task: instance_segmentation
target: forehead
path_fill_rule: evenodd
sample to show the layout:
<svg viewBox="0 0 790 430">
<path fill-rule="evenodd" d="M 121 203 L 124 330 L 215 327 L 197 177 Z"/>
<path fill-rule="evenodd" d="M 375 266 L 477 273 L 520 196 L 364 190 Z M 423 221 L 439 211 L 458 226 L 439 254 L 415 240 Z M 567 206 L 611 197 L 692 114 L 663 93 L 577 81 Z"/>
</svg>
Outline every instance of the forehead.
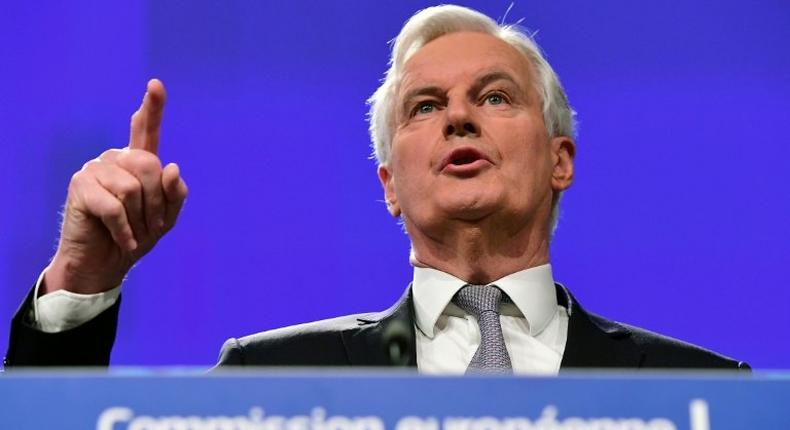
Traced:
<svg viewBox="0 0 790 430">
<path fill-rule="evenodd" d="M 451 84 L 460 80 L 473 78 L 481 74 L 495 69 L 508 73 L 520 83 L 526 84 L 529 79 L 531 69 L 528 61 L 522 53 L 512 46 L 498 38 L 488 34 L 475 32 L 457 32 L 442 36 L 430 42 L 418 50 L 404 65 L 401 83 L 401 90 L 415 85 L 428 84 Z"/>
</svg>

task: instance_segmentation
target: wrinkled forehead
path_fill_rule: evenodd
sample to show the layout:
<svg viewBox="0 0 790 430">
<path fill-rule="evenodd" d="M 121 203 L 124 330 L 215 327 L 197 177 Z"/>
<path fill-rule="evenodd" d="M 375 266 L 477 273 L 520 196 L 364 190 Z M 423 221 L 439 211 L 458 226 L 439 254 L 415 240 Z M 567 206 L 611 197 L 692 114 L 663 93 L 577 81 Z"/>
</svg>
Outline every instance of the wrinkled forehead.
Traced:
<svg viewBox="0 0 790 430">
<path fill-rule="evenodd" d="M 508 75 L 517 83 L 527 89 L 532 78 L 532 67 L 525 55 L 516 48 L 491 34 L 471 32 L 458 32 L 441 36 L 416 50 L 402 65 L 395 92 L 398 99 L 416 86 L 436 86 L 440 87 L 467 82 L 471 82 L 483 76 L 496 72 Z"/>
</svg>

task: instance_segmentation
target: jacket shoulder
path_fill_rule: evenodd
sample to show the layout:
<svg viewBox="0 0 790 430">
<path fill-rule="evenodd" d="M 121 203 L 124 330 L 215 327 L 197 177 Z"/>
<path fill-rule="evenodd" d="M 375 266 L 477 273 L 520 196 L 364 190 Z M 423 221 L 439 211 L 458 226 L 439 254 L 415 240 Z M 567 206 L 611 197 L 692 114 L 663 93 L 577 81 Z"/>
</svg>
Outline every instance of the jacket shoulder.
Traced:
<svg viewBox="0 0 790 430">
<path fill-rule="evenodd" d="M 239 365 L 258 366 L 342 366 L 350 364 L 343 341 L 342 333 L 358 329 L 373 313 L 361 313 L 268 330 L 239 338 L 230 338 L 224 344 L 221 350 L 217 366 Z"/>
<path fill-rule="evenodd" d="M 635 347 L 642 351 L 640 367 L 645 368 L 729 369 L 736 369 L 749 370 L 750 366 L 746 363 L 720 354 L 702 347 L 684 341 L 635 326 L 609 320 L 596 314 L 590 314 L 590 318 L 599 326 L 619 326 L 627 335 L 628 340 L 633 343 Z"/>
</svg>

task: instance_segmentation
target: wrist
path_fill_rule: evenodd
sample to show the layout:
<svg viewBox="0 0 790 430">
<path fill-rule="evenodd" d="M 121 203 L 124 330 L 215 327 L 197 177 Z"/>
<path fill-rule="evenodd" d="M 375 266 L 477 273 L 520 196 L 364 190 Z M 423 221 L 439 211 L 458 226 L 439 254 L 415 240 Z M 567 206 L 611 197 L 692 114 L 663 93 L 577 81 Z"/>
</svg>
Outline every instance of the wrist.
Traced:
<svg viewBox="0 0 790 430">
<path fill-rule="evenodd" d="M 39 296 L 41 296 L 61 289 L 72 292 L 82 294 L 94 294 L 103 292 L 119 286 L 123 279 L 123 275 L 111 275 L 96 273 L 87 273 L 83 271 L 71 260 L 62 256 L 56 255 L 50 264 L 45 270 L 43 279 L 39 289 Z"/>
</svg>

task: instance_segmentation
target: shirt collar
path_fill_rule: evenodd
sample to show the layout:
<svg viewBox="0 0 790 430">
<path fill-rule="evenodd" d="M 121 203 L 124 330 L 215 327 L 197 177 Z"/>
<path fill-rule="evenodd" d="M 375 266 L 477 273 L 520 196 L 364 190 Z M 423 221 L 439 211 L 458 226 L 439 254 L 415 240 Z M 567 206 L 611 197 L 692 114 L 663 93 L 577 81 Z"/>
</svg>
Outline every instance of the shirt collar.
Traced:
<svg viewBox="0 0 790 430">
<path fill-rule="evenodd" d="M 544 329 L 556 312 L 557 302 L 553 277 L 550 263 L 520 271 L 506 276 L 488 285 L 495 285 L 507 294 L 527 321 L 530 335 L 535 337 Z M 441 271 L 431 268 L 415 267 L 412 287 L 417 327 L 428 337 L 433 338 L 435 325 L 441 314 L 445 312 L 453 297 L 467 282 Z"/>
</svg>

